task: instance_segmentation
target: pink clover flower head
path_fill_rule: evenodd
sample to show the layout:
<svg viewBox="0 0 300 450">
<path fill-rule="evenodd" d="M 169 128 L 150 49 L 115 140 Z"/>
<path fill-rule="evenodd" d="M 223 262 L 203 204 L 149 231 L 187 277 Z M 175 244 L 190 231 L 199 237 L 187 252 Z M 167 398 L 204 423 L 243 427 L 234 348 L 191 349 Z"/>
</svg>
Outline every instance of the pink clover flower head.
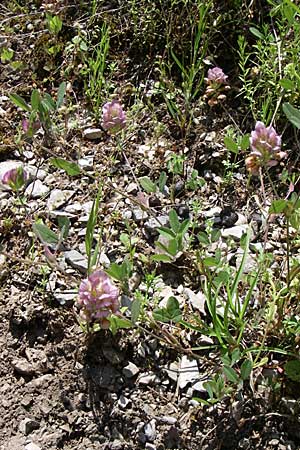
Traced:
<svg viewBox="0 0 300 450">
<path fill-rule="evenodd" d="M 29 133 L 31 132 L 32 134 L 36 131 L 40 129 L 41 125 L 41 123 L 39 120 L 35 120 L 31 122 L 27 119 L 23 119 L 22 122 L 22 128 L 25 133 Z"/>
<path fill-rule="evenodd" d="M 263 122 L 258 121 L 255 126 L 255 130 L 251 132 L 250 143 L 251 152 L 249 157 L 246 160 L 246 166 L 250 173 L 256 176 L 259 172 L 259 168 L 264 166 L 271 167 L 275 166 L 283 159 L 287 156 L 286 152 L 281 151 L 281 136 L 277 134 L 276 130 L 271 126 L 266 127 Z"/>
<path fill-rule="evenodd" d="M 8 186 L 12 189 L 16 191 L 18 191 L 26 182 L 28 178 L 27 172 L 24 170 L 22 166 L 15 168 L 9 170 L 2 175 L 2 179 L 1 180 L 3 184 Z"/>
<path fill-rule="evenodd" d="M 212 107 L 217 105 L 227 99 L 226 98 L 225 91 L 230 90 L 230 86 L 227 83 L 228 76 L 224 74 L 223 70 L 219 67 L 215 67 L 208 70 L 207 75 L 205 81 L 207 85 L 204 97 L 207 101 L 208 105 Z"/>
<path fill-rule="evenodd" d="M 227 82 L 228 76 L 224 74 L 223 70 L 222 69 L 218 67 L 215 67 L 211 69 L 208 69 L 207 77 L 206 80 L 209 85 L 212 82 L 220 84 L 226 84 Z"/>
<path fill-rule="evenodd" d="M 102 126 L 104 130 L 108 131 L 113 134 L 115 134 L 126 126 L 126 116 L 124 111 L 120 102 L 116 100 L 112 100 L 112 102 L 108 102 L 104 104 L 102 114 Z"/>
<path fill-rule="evenodd" d="M 81 316 L 87 323 L 94 322 L 99 323 L 102 328 L 108 328 L 110 324 L 108 319 L 110 315 L 119 312 L 119 301 L 118 303 L 119 292 L 118 288 L 114 285 L 109 276 L 103 270 L 96 270 L 87 278 L 81 282 L 79 289 L 78 303 L 81 309 Z"/>
</svg>

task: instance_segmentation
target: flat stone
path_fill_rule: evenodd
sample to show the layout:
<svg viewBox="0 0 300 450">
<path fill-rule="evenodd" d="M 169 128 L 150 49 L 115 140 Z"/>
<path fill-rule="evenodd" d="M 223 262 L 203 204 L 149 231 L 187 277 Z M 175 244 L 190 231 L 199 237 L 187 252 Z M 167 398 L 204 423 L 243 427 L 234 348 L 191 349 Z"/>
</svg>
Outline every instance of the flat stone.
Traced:
<svg viewBox="0 0 300 450">
<path fill-rule="evenodd" d="M 80 168 L 86 170 L 93 170 L 93 163 L 94 159 L 93 156 L 87 156 L 89 157 L 80 158 L 77 163 Z"/>
<path fill-rule="evenodd" d="M 87 258 L 77 251 L 76 250 L 72 250 L 64 253 L 66 261 L 74 268 L 77 269 L 84 274 L 86 273 L 88 267 L 88 263 Z"/>
<path fill-rule="evenodd" d="M 84 130 L 83 133 L 84 138 L 91 140 L 95 140 L 101 138 L 103 135 L 103 130 L 98 128 L 88 128 Z"/>
<path fill-rule="evenodd" d="M 74 193 L 74 191 L 70 190 L 65 190 L 63 191 L 59 189 L 54 189 L 51 193 L 49 198 L 47 202 L 47 206 L 50 212 L 56 209 L 57 209 L 65 203 L 71 198 Z"/>
<path fill-rule="evenodd" d="M 59 291 L 55 291 L 53 295 L 54 295 L 54 297 L 60 304 L 61 305 L 72 305 L 74 302 L 78 294 L 76 293 L 78 292 L 70 291 L 65 291 L 61 292 Z"/>
<path fill-rule="evenodd" d="M 147 374 L 142 374 L 138 379 L 138 384 L 143 385 L 154 385 L 160 383 L 160 378 L 153 373 L 149 373 Z"/>
<path fill-rule="evenodd" d="M 144 427 L 144 433 L 147 440 L 153 442 L 156 438 L 157 434 L 156 429 L 156 421 L 157 420 L 153 419 L 151 421 L 147 423 Z"/>
<path fill-rule="evenodd" d="M 49 190 L 49 187 L 48 187 L 42 183 L 42 181 L 38 179 L 36 179 L 36 180 L 28 185 L 25 191 L 25 194 L 29 196 L 29 198 L 37 199 L 47 194 Z"/>
<path fill-rule="evenodd" d="M 187 297 L 193 307 L 198 310 L 204 315 L 206 315 L 205 307 L 206 299 L 205 295 L 201 292 L 196 293 L 192 291 L 192 290 L 188 288 L 184 288 L 183 292 Z"/>
<path fill-rule="evenodd" d="M 137 222 L 139 222 L 148 218 L 148 215 L 146 211 L 145 211 L 141 208 L 136 208 L 132 211 L 133 217 L 133 219 Z"/>
<path fill-rule="evenodd" d="M 23 359 L 16 359 L 12 362 L 12 366 L 16 372 L 20 374 L 20 375 L 29 376 L 33 375 L 35 373 L 35 369 L 33 365 L 29 363 L 26 359 L 22 358 Z"/>
<path fill-rule="evenodd" d="M 185 388 L 189 383 L 191 383 L 196 380 L 199 380 L 200 375 L 198 367 L 197 360 L 189 358 L 185 355 L 184 355 L 181 360 L 179 372 L 178 384 L 181 389 Z"/>
<path fill-rule="evenodd" d="M 38 429 L 40 425 L 39 426 L 39 422 L 29 418 L 25 418 L 20 422 L 19 427 L 20 432 L 21 432 L 25 435 L 27 435 L 31 433 L 34 429 Z"/>
<path fill-rule="evenodd" d="M 249 225 L 247 224 L 243 224 L 245 225 L 240 225 L 225 229 L 223 229 L 221 230 L 221 234 L 223 238 L 227 238 L 229 237 L 237 241 L 239 241 L 243 235 L 247 233 L 249 229 Z"/>
<path fill-rule="evenodd" d="M 157 448 L 154 444 L 150 443 L 147 442 L 145 445 L 145 449 L 148 450 L 157 450 Z"/>
<path fill-rule="evenodd" d="M 31 442 L 32 443 L 30 443 L 25 446 L 25 450 L 42 450 L 41 447 L 40 447 L 37 445 Z"/>
<path fill-rule="evenodd" d="M 126 376 L 127 378 L 131 378 L 137 375 L 138 374 L 140 370 L 134 363 L 130 362 L 129 362 L 127 366 L 124 367 L 122 371 L 125 377 Z"/>
</svg>

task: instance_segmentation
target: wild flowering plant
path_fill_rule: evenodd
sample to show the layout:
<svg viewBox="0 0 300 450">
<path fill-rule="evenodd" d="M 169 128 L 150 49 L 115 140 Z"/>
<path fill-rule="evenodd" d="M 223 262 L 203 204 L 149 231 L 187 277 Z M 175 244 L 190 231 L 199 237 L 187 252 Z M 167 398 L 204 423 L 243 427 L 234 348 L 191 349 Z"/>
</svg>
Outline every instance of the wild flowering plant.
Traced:
<svg viewBox="0 0 300 450">
<path fill-rule="evenodd" d="M 107 131 L 111 134 L 115 134 L 126 126 L 126 116 L 124 111 L 120 102 L 116 100 L 112 100 L 112 102 L 108 102 L 104 104 L 102 112 L 102 125 L 103 129 Z"/>
<path fill-rule="evenodd" d="M 79 289 L 78 305 L 80 306 L 80 314 L 82 318 L 88 325 L 96 323 L 100 325 L 101 328 L 105 329 L 109 328 L 110 324 L 109 318 L 111 314 L 115 314 L 119 312 L 119 303 L 118 299 L 119 295 L 119 290 L 113 283 L 108 275 L 103 271 L 98 269 L 81 282 Z"/>
<path fill-rule="evenodd" d="M 21 167 L 14 168 L 9 170 L 2 175 L 2 179 L 1 180 L 3 184 L 8 186 L 13 190 L 17 192 L 18 191 L 23 187 L 26 182 L 28 178 L 27 172 L 23 169 L 22 165 Z"/>
<path fill-rule="evenodd" d="M 207 76 L 205 79 L 207 86 L 204 96 L 208 101 L 209 106 L 213 106 L 217 105 L 221 101 L 223 101 L 227 98 L 223 91 L 229 90 L 230 86 L 227 83 L 228 76 L 224 74 L 223 70 L 219 67 L 215 67 L 208 70 Z"/>
<path fill-rule="evenodd" d="M 263 122 L 257 122 L 254 131 L 251 132 L 250 143 L 251 152 L 249 157 L 247 157 L 245 161 L 248 171 L 253 175 L 258 175 L 260 167 L 272 167 L 277 165 L 281 160 L 287 156 L 286 152 L 281 151 L 281 136 L 277 134 L 274 128 L 271 126 L 266 127 Z"/>
</svg>

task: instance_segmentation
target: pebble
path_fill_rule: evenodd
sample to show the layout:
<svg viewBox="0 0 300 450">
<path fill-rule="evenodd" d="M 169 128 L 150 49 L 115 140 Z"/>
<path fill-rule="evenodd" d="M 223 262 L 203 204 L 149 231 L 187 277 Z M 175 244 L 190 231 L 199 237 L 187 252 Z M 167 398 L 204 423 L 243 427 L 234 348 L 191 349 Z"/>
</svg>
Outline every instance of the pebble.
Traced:
<svg viewBox="0 0 300 450">
<path fill-rule="evenodd" d="M 48 187 L 42 183 L 42 181 L 38 179 L 35 180 L 35 181 L 29 184 L 25 191 L 25 194 L 29 196 L 29 198 L 37 199 L 47 194 L 49 190 L 49 187 Z"/>
<path fill-rule="evenodd" d="M 185 388 L 188 384 L 196 380 L 199 380 L 200 373 L 199 372 L 197 360 L 189 358 L 185 355 L 181 358 L 181 362 L 179 372 L 178 384 L 181 389 Z"/>
<path fill-rule="evenodd" d="M 228 237 L 232 238 L 237 241 L 239 241 L 244 234 L 246 234 L 249 229 L 249 225 L 243 224 L 245 225 L 240 225 L 225 229 L 221 230 L 221 234 L 223 238 L 228 238 Z"/>
<path fill-rule="evenodd" d="M 88 170 L 93 170 L 93 164 L 94 160 L 93 156 L 87 156 L 89 157 L 81 158 L 78 161 L 78 165 L 81 169 Z"/>
<path fill-rule="evenodd" d="M 67 305 L 69 306 L 73 304 L 77 296 L 77 292 L 71 291 L 65 291 L 61 292 L 59 291 L 55 291 L 53 295 L 56 300 L 57 301 L 58 301 L 60 305 Z"/>
<path fill-rule="evenodd" d="M 71 198 L 74 193 L 74 191 L 70 190 L 65 190 L 63 191 L 59 189 L 54 189 L 51 193 L 49 198 L 47 202 L 47 206 L 50 212 L 58 208 L 68 201 Z"/>
<path fill-rule="evenodd" d="M 145 449 L 148 450 L 157 450 L 157 448 L 154 444 L 148 443 L 145 444 Z"/>
<path fill-rule="evenodd" d="M 156 421 L 157 420 L 153 419 L 151 421 L 147 423 L 144 427 L 144 433 L 147 440 L 153 442 L 156 438 L 157 434 L 156 429 Z"/>
<path fill-rule="evenodd" d="M 147 385 L 156 384 L 160 383 L 160 378 L 153 373 L 149 373 L 147 374 L 143 374 L 139 377 L 138 382 L 138 384 L 143 385 Z"/>
<path fill-rule="evenodd" d="M 123 368 L 122 373 L 123 371 L 124 376 L 128 378 L 131 378 L 138 374 L 140 370 L 134 363 L 130 362 L 129 362 L 127 366 Z"/>
<path fill-rule="evenodd" d="M 25 418 L 20 422 L 19 427 L 20 432 L 21 432 L 25 435 L 26 435 L 30 434 L 33 430 L 39 428 L 39 422 L 29 418 Z"/>
<path fill-rule="evenodd" d="M 74 268 L 77 269 L 84 274 L 86 273 L 88 267 L 88 263 L 87 258 L 82 255 L 82 254 L 75 250 L 71 250 L 64 253 L 66 261 Z"/>
<path fill-rule="evenodd" d="M 42 450 L 41 447 L 40 447 L 35 444 L 31 442 L 32 443 L 30 443 L 25 446 L 25 450 Z"/>
<path fill-rule="evenodd" d="M 192 291 L 192 290 L 188 288 L 184 288 L 183 292 L 186 296 L 190 302 L 193 307 L 198 310 L 204 315 L 206 315 L 205 307 L 206 299 L 205 295 L 201 292 L 196 293 Z"/>
<path fill-rule="evenodd" d="M 131 400 L 122 395 L 121 395 L 118 401 L 118 405 L 121 409 L 125 409 L 128 405 L 129 407 L 131 403 Z"/>
<path fill-rule="evenodd" d="M 12 366 L 16 372 L 20 374 L 21 375 L 29 376 L 34 374 L 35 372 L 35 370 L 33 366 L 25 359 L 17 359 L 12 362 Z"/>
<path fill-rule="evenodd" d="M 140 222 L 148 218 L 148 216 L 147 212 L 140 208 L 135 208 L 132 212 L 133 218 L 136 222 Z"/>
<path fill-rule="evenodd" d="M 91 140 L 95 140 L 101 138 L 103 135 L 103 130 L 98 128 L 88 128 L 84 130 L 83 133 L 84 138 Z"/>
</svg>

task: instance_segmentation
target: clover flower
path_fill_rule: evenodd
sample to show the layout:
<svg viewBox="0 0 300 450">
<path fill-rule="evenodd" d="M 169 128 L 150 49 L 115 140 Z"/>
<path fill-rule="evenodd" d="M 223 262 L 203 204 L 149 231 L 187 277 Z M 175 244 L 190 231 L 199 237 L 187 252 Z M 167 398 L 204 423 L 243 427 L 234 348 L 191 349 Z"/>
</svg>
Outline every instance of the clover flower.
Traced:
<svg viewBox="0 0 300 450">
<path fill-rule="evenodd" d="M 1 180 L 3 184 L 8 186 L 15 191 L 17 191 L 21 189 L 26 182 L 28 178 L 27 172 L 24 170 L 22 166 L 15 168 L 9 170 L 3 174 Z"/>
<path fill-rule="evenodd" d="M 114 285 L 108 275 L 101 270 L 96 270 L 87 278 L 81 282 L 79 289 L 79 294 L 78 303 L 81 309 L 81 316 L 87 323 L 96 322 L 100 324 L 101 328 L 107 329 L 109 327 L 110 323 L 108 319 L 111 314 L 119 312 L 119 304 L 118 300 L 119 292 L 118 288 Z"/>
<path fill-rule="evenodd" d="M 287 156 L 286 152 L 281 151 L 281 136 L 277 134 L 274 128 L 271 126 L 266 127 L 262 122 L 258 121 L 255 126 L 255 130 L 251 132 L 250 143 L 251 152 L 249 157 L 246 158 L 246 166 L 249 172 L 257 176 L 260 167 L 271 167 L 276 166 L 279 162 L 281 160 Z"/>
<path fill-rule="evenodd" d="M 226 96 L 223 92 L 230 89 L 230 87 L 227 83 L 228 76 L 224 74 L 223 70 L 219 67 L 215 67 L 208 70 L 207 77 L 204 79 L 207 85 L 206 92 L 205 90 L 204 98 L 208 100 L 208 104 L 211 106 L 215 106 L 221 101 L 225 100 Z"/>
<path fill-rule="evenodd" d="M 104 130 L 108 131 L 112 134 L 115 134 L 126 126 L 126 116 L 124 111 L 120 102 L 116 100 L 112 100 L 112 102 L 108 102 L 104 104 L 102 114 L 102 126 Z"/>
<path fill-rule="evenodd" d="M 41 126 L 41 122 L 38 120 L 34 120 L 33 122 L 29 122 L 31 121 L 27 119 L 23 119 L 22 122 L 22 128 L 25 133 L 32 134 L 32 136 L 35 132 L 35 131 L 39 130 Z"/>
</svg>

